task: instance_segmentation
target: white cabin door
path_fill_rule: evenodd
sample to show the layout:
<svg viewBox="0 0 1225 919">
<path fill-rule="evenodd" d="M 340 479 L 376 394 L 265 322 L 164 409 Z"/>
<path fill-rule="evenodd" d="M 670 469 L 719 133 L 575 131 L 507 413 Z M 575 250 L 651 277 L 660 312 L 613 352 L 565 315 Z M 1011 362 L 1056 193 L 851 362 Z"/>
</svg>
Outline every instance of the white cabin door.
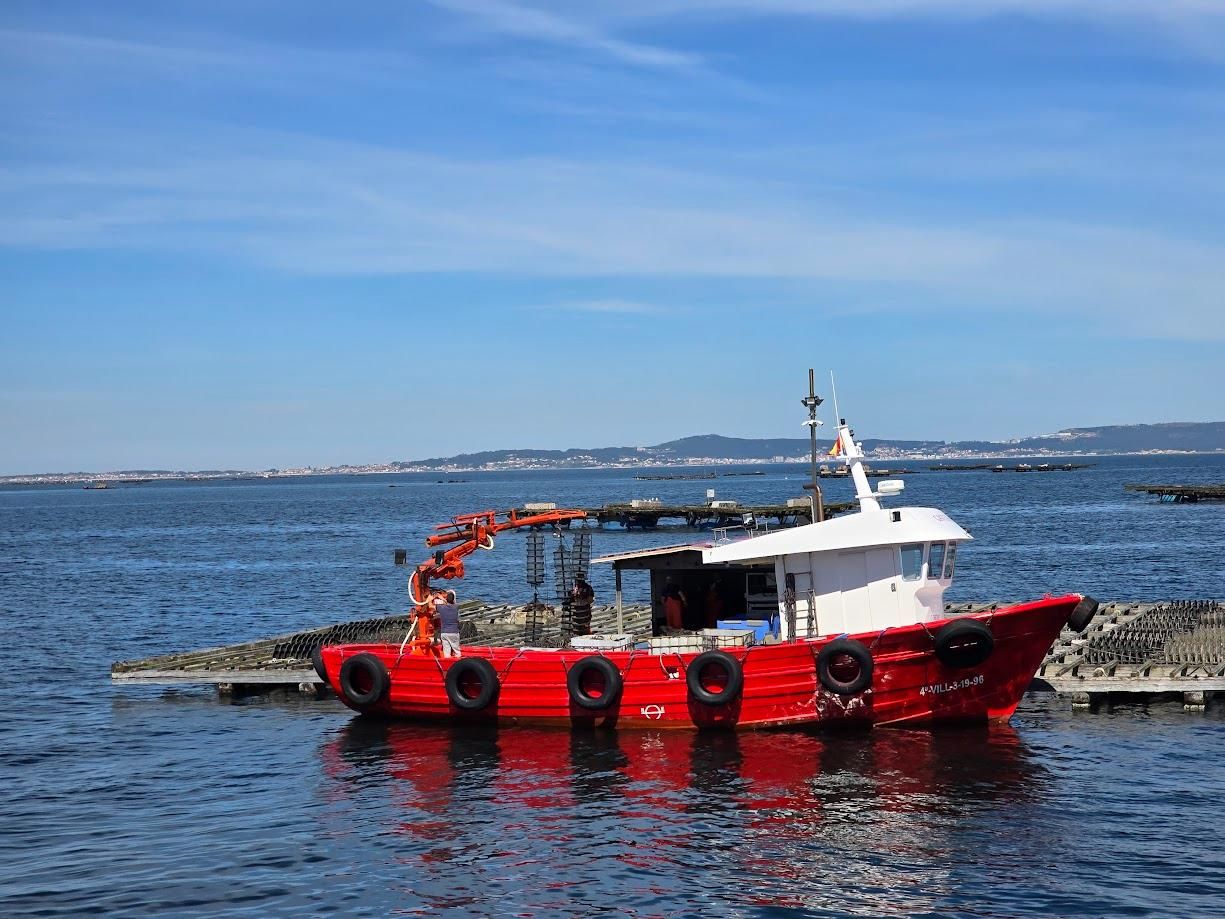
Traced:
<svg viewBox="0 0 1225 919">
<path fill-rule="evenodd" d="M 897 567 L 896 550 L 891 547 L 870 549 L 865 553 L 868 600 L 871 611 L 871 628 L 882 628 L 898 624 L 899 600 L 897 590 L 899 578 Z"/>
<path fill-rule="evenodd" d="M 842 607 L 842 617 L 841 622 L 822 623 L 822 631 L 826 634 L 841 632 L 854 633 L 871 630 L 872 626 L 867 583 L 868 572 L 866 554 L 862 549 L 838 554 L 837 569 Z"/>
</svg>

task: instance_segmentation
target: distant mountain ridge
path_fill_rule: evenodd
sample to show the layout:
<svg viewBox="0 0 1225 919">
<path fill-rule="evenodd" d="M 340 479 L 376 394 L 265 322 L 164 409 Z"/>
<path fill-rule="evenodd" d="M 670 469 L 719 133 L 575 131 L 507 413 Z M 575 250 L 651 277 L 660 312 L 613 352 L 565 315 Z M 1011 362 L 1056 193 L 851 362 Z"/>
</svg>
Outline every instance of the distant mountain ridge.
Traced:
<svg viewBox="0 0 1225 919">
<path fill-rule="evenodd" d="M 1006 441 L 974 440 L 970 441 L 908 440 L 868 437 L 861 441 L 868 456 L 885 457 L 915 455 L 939 457 L 974 454 L 997 455 L 1027 455 L 1093 453 L 1125 453 L 1169 451 L 1206 452 L 1225 451 L 1225 422 L 1172 422 L 1168 423 L 1066 428 L 1054 433 Z M 760 462 L 778 458 L 793 459 L 809 456 L 810 444 L 808 438 L 741 438 L 712 434 L 685 437 L 646 447 L 622 446 L 557 450 L 523 449 L 494 450 L 394 464 L 406 468 L 479 467 L 517 463 L 550 465 L 645 464 L 711 459 Z M 817 441 L 823 452 L 833 443 L 832 435 L 822 432 Z"/>
<path fill-rule="evenodd" d="M 0 484 L 56 484 L 95 480 L 138 482 L 159 479 L 212 479 L 263 478 L 308 475 L 478 470 L 671 465 L 726 462 L 754 463 L 808 459 L 810 447 L 808 438 L 743 438 L 707 434 L 684 437 L 651 446 L 614 446 L 550 450 L 533 448 L 490 450 L 422 460 L 245 471 L 235 470 L 176 471 L 147 469 L 106 472 L 82 472 L 0 476 Z M 869 459 L 886 460 L 922 457 L 954 460 L 960 457 L 1055 456 L 1157 452 L 1225 452 L 1225 421 L 1221 422 L 1183 422 L 1067 428 L 1054 433 L 1006 441 L 945 441 L 866 438 L 861 441 Z M 818 445 L 823 454 L 834 441 L 830 427 L 819 432 Z"/>
</svg>

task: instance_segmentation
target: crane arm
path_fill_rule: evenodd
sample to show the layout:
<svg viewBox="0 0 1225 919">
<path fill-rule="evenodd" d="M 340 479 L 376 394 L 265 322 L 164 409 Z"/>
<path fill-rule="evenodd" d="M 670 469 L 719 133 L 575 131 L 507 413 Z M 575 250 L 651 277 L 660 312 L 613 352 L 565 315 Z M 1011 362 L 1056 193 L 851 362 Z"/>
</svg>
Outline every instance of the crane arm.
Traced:
<svg viewBox="0 0 1225 919">
<path fill-rule="evenodd" d="M 459 579 L 464 577 L 463 559 L 478 549 L 492 549 L 494 545 L 493 536 L 498 533 L 518 528 L 546 526 L 586 518 L 586 511 L 562 509 L 522 515 L 516 510 L 500 512 L 492 510 L 455 516 L 450 522 L 435 526 L 436 532 L 426 538 L 426 545 L 437 550 L 430 560 L 417 566 L 409 580 L 410 598 L 420 614 L 428 609 L 430 581 L 437 579 Z M 454 543 L 451 548 L 444 550 L 438 547 Z"/>
</svg>

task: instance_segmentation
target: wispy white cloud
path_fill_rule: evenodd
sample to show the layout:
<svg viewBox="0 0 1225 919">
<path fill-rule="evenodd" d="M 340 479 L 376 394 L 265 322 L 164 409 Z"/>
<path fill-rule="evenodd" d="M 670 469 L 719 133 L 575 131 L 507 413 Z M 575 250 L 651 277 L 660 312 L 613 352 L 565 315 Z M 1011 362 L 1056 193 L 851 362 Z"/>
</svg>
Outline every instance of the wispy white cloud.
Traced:
<svg viewBox="0 0 1225 919">
<path fill-rule="evenodd" d="M 1213 59 L 1225 56 L 1221 41 L 1225 36 L 1225 4 L 1219 0 L 996 0 L 622 0 L 616 3 L 571 3 L 566 0 L 536 0 L 531 13 L 551 19 L 565 11 L 567 27 L 591 35 L 605 35 L 673 20 L 729 21 L 770 18 L 870 21 L 905 20 L 981 21 L 997 17 L 1013 17 L 1032 21 L 1081 22 L 1103 27 L 1154 30 L 1168 41 Z M 472 5 L 491 22 L 515 15 L 504 11 L 510 6 L 495 0 L 473 0 Z M 469 0 L 442 0 L 448 3 L 467 4 Z"/>
<path fill-rule="evenodd" d="M 1087 317 L 1135 333 L 1225 339 L 1225 246 L 1155 232 L 1082 220 L 909 217 L 833 194 L 796 206 L 794 186 L 746 186 L 739 177 L 618 162 L 540 158 L 462 160 L 299 137 L 230 134 L 211 155 L 65 169 L 42 165 L 9 168 L 0 184 L 0 243 L 11 247 L 202 250 L 296 274 L 405 274 L 421 272 L 492 272 L 521 277 L 753 278 L 766 285 L 782 282 L 833 283 L 904 292 L 970 311 L 1019 309 Z M 574 301 L 569 307 L 594 312 L 642 312 L 645 302 L 594 299 Z M 155 143 L 132 143 L 132 149 L 155 149 Z"/>
<path fill-rule="evenodd" d="M 954 309 L 1068 312 L 1137 333 L 1225 338 L 1225 241 L 1218 218 L 1183 227 L 1184 214 L 1104 213 L 1085 190 L 1110 186 L 1166 200 L 1182 198 L 1206 210 L 1224 193 L 1219 166 L 1223 135 L 1208 124 L 1193 135 L 1154 131 L 1148 123 L 1127 124 L 1127 99 L 1111 101 L 1120 123 L 1092 111 L 1010 111 L 853 113 L 840 123 L 825 107 L 819 119 L 797 101 L 811 86 L 777 87 L 772 109 L 794 117 L 765 124 L 758 106 L 677 106 L 677 71 L 706 69 L 706 58 L 638 40 L 655 20 L 713 15 L 970 16 L 1013 14 L 1090 17 L 1090 3 L 924 0 L 855 3 L 788 0 L 531 5 L 475 0 L 436 0 L 438 5 L 489 35 L 576 48 L 633 66 L 605 82 L 605 69 L 585 61 L 564 64 L 591 82 L 586 98 L 551 94 L 556 62 L 550 56 L 522 82 L 525 96 L 545 110 L 582 110 L 587 100 L 655 112 L 687 129 L 610 151 L 531 139 L 517 149 L 559 149 L 558 155 L 517 155 L 507 132 L 489 147 L 465 137 L 461 156 L 424 132 L 412 150 L 230 128 L 216 119 L 156 117 L 133 129 L 92 122 L 87 109 L 68 121 L 51 118 L 37 131 L 9 130 L 9 149 L 37 143 L 36 155 L 0 160 L 0 245 L 25 248 L 201 251 L 294 274 L 356 275 L 464 272 L 534 277 L 752 279 L 762 284 L 841 285 L 890 290 L 896 304 L 910 295 Z M 104 74 L 117 62 L 150 79 L 182 73 L 200 80 L 222 71 L 243 77 L 317 71 L 323 78 L 363 70 L 359 55 L 255 43 L 108 37 L 0 30 L 0 53 L 34 66 L 87 67 Z M 579 299 L 556 307 L 593 313 L 646 313 L 669 305 L 629 299 Z M 1225 4 L 1182 0 L 1162 14 L 1172 23 L 1215 22 Z M 1136 21 L 1153 14 L 1149 5 L 1122 0 L 1106 19 Z M 1029 196 L 1030 184 L 1061 183 L 1062 194 Z M 721 122 L 719 142 L 695 142 L 692 135 Z M 966 191 L 989 183 L 1005 192 L 982 200 Z M 1162 87 L 1149 103 L 1168 106 L 1173 93 Z M 374 56 L 391 69 L 399 59 Z"/>
<path fill-rule="evenodd" d="M 588 15 L 605 22 L 670 18 L 685 16 L 743 16 L 748 17 L 777 16 L 868 19 L 905 18 L 983 19 L 994 16 L 1016 15 L 1031 19 L 1081 19 L 1105 22 L 1131 21 L 1183 24 L 1217 20 L 1225 17 L 1225 5 L 1219 0 L 1110 0 L 1106 3 L 1099 0 L 625 0 L 616 4 L 579 4 Z M 546 0 L 542 5 L 559 5 L 572 9 L 576 6 L 561 0 Z"/>
<path fill-rule="evenodd" d="M 690 70 L 702 64 L 701 56 L 643 43 L 626 41 L 577 18 L 554 11 L 496 0 L 428 0 L 434 5 L 465 17 L 475 28 L 487 33 L 541 43 L 562 45 L 602 54 L 628 65 L 671 70 Z"/>
</svg>

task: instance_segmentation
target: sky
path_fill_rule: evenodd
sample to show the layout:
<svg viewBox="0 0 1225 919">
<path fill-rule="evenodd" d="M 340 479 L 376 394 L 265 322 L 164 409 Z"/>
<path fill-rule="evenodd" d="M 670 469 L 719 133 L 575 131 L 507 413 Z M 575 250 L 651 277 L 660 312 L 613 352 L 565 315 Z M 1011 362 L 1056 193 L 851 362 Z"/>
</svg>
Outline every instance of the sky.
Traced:
<svg viewBox="0 0 1225 919">
<path fill-rule="evenodd" d="M 144 468 L 263 468 L 418 459 L 480 449 L 654 444 L 689 434 L 804 437 L 806 368 L 815 367 L 823 396 L 835 370 L 841 409 L 865 438 L 1004 439 L 1088 425 L 1225 418 L 1225 0 L 627 0 L 602 5 L 581 0 L 375 0 L 342 6 L 310 0 L 7 2 L 0 6 L 0 474 Z"/>
</svg>

